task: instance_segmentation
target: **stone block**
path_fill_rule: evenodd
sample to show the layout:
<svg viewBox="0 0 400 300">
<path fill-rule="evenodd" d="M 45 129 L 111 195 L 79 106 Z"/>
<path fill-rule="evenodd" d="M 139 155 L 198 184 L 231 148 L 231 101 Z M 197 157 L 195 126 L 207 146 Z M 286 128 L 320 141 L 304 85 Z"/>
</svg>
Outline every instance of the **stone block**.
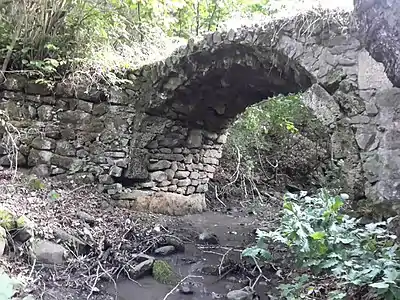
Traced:
<svg viewBox="0 0 400 300">
<path fill-rule="evenodd" d="M 109 174 L 110 175 L 114 177 L 121 177 L 123 169 L 120 167 L 116 166 L 112 166 L 110 169 Z"/>
<path fill-rule="evenodd" d="M 109 185 L 114 183 L 114 180 L 111 175 L 107 174 L 103 174 L 99 175 L 99 183 Z"/>
<path fill-rule="evenodd" d="M 170 180 L 172 180 L 173 179 L 175 175 L 175 171 L 171 169 L 167 169 L 166 171 L 165 169 L 166 176 L 167 174 L 167 179 Z"/>
<path fill-rule="evenodd" d="M 40 121 L 44 122 L 53 120 L 53 110 L 52 106 L 46 105 L 41 105 L 37 110 L 38 116 Z"/>
<path fill-rule="evenodd" d="M 199 179 L 200 175 L 198 172 L 191 172 L 190 175 L 190 179 Z"/>
<path fill-rule="evenodd" d="M 157 172 L 150 173 L 150 179 L 156 182 L 161 182 L 167 180 L 167 174 L 165 172 L 161 171 L 155 171 Z"/>
<path fill-rule="evenodd" d="M 67 170 L 71 173 L 76 173 L 82 170 L 83 166 L 83 161 L 77 158 L 71 157 L 62 156 L 57 154 L 53 154 L 51 158 L 51 164 L 62 168 Z"/>
<path fill-rule="evenodd" d="M 128 167 L 125 173 L 125 177 L 129 179 L 135 179 L 133 180 L 147 179 L 149 175 L 148 169 L 149 159 L 149 155 L 147 151 L 143 149 L 133 148 L 130 151 L 129 155 L 130 161 L 128 165 Z"/>
<path fill-rule="evenodd" d="M 43 164 L 50 164 L 53 154 L 52 152 L 48 151 L 41 150 L 31 149 L 28 158 L 28 166 L 32 167 L 36 165 Z"/>
<path fill-rule="evenodd" d="M 189 171 L 177 171 L 175 174 L 175 178 L 182 179 L 189 177 L 190 173 Z"/>
<path fill-rule="evenodd" d="M 70 142 L 61 140 L 62 141 L 57 141 L 56 146 L 55 153 L 60 155 L 67 156 L 75 156 L 76 154 L 76 150 L 74 146 Z"/>
<path fill-rule="evenodd" d="M 192 129 L 189 133 L 189 135 L 187 139 L 187 147 L 190 148 L 199 148 L 202 146 L 203 142 L 203 135 L 201 130 L 196 129 Z"/>
<path fill-rule="evenodd" d="M 208 191 L 208 185 L 206 184 L 200 184 L 202 185 L 198 185 L 196 189 L 196 192 L 199 193 L 204 193 Z"/>
<path fill-rule="evenodd" d="M 91 113 L 93 109 L 93 103 L 81 100 L 78 100 L 76 107 L 79 110 L 83 111 L 87 113 Z"/>
<path fill-rule="evenodd" d="M 192 181 L 188 178 L 184 179 L 182 179 L 178 180 L 177 186 L 180 187 L 186 186 L 190 185 Z"/>
<path fill-rule="evenodd" d="M 161 160 L 153 164 L 150 164 L 149 167 L 149 171 L 164 170 L 170 168 L 172 163 L 170 161 L 166 160 Z"/>
</svg>

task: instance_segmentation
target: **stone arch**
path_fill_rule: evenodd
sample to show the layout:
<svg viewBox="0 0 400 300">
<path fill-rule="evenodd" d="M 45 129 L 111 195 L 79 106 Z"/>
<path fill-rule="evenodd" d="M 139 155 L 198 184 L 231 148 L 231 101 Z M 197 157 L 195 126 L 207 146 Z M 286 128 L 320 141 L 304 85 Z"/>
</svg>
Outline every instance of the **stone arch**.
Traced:
<svg viewBox="0 0 400 300">
<path fill-rule="evenodd" d="M 245 108 L 262 100 L 278 94 L 294 93 L 307 91 L 304 100 L 309 107 L 314 110 L 325 125 L 337 128 L 337 123 L 348 115 L 356 115 L 363 112 L 365 108 L 358 92 L 357 74 L 358 70 L 358 53 L 361 49 L 360 44 L 348 27 L 333 20 L 327 22 L 315 16 L 306 20 L 283 20 L 252 28 L 242 28 L 237 31 L 217 32 L 206 36 L 204 40 L 181 49 L 167 60 L 148 67 L 145 72 L 153 74 L 153 84 L 148 93 L 149 105 L 144 108 L 144 114 L 141 131 L 146 132 L 145 148 L 149 159 L 147 167 L 149 174 L 141 185 L 142 188 L 188 195 L 204 193 L 207 189 L 208 180 L 212 178 L 221 156 L 222 147 L 226 140 L 225 130 L 239 113 L 243 112 Z M 349 157 L 351 170 L 360 170 L 358 152 L 353 133 L 348 127 L 339 128 L 345 133 L 336 134 L 336 139 L 344 139 L 335 143 L 340 145 L 337 151 L 339 157 Z M 348 188 L 354 193 L 360 193 L 357 183 Z M 342 18 L 350 19 L 349 15 L 343 14 Z M 154 122 L 160 125 L 154 131 Z M 143 143 L 143 135 L 137 140 Z M 308 28 L 307 32 L 303 32 L 302 28 Z M 350 98 L 352 103 L 346 106 Z"/>
<path fill-rule="evenodd" d="M 180 62 L 181 72 L 173 71 L 160 82 L 161 93 L 168 97 L 160 106 L 149 109 L 148 113 L 155 115 L 163 115 L 171 119 L 180 121 L 184 126 L 192 128 L 200 128 L 213 132 L 218 132 L 228 127 L 232 120 L 247 107 L 260 101 L 278 94 L 296 93 L 307 89 L 317 80 L 297 62 L 274 49 L 258 49 L 252 45 L 233 42 L 221 44 L 211 51 L 206 50 L 195 52 L 185 57 Z"/>
</svg>

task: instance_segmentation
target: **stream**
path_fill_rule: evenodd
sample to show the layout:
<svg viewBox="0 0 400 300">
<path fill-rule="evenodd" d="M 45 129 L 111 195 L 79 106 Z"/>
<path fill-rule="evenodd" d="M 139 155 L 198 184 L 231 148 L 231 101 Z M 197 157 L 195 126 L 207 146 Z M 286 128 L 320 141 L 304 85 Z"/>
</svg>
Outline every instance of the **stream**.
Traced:
<svg viewBox="0 0 400 300">
<path fill-rule="evenodd" d="M 220 213 L 208 212 L 200 215 L 188 216 L 188 220 L 198 233 L 205 230 L 211 231 L 217 235 L 219 239 L 219 245 L 210 247 L 192 243 L 186 244 L 184 253 L 175 254 L 160 258 L 169 263 L 173 268 L 176 274 L 181 278 L 188 276 L 193 276 L 186 279 L 181 286 L 186 286 L 187 291 L 176 289 L 173 293 L 168 296 L 167 300 L 203 300 L 226 299 L 227 293 L 233 290 L 237 290 L 249 285 L 249 280 L 240 274 L 232 274 L 222 269 L 220 273 L 224 276 L 214 275 L 209 275 L 208 269 L 218 270 L 223 256 L 226 262 L 228 256 L 226 252 L 231 248 L 229 255 L 230 265 L 234 267 L 240 260 L 240 250 L 235 250 L 243 247 L 243 244 L 247 242 L 255 225 L 255 219 L 251 217 L 245 217 L 238 215 L 229 215 Z M 163 300 L 166 295 L 173 289 L 173 286 L 160 283 L 150 276 L 146 276 L 134 282 L 128 279 L 124 279 L 117 283 L 117 299 L 122 300 Z M 266 295 L 268 285 L 264 282 L 260 282 L 255 289 L 258 295 Z M 112 283 L 107 289 L 108 294 L 115 295 L 115 286 Z M 269 299 L 265 296 L 260 299 Z"/>
</svg>

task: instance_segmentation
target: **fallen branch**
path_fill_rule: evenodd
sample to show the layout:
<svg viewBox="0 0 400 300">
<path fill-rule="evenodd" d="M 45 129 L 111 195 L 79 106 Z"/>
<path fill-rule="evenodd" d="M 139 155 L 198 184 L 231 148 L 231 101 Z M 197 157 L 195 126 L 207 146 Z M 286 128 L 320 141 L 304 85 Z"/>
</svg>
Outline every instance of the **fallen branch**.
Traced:
<svg viewBox="0 0 400 300">
<path fill-rule="evenodd" d="M 219 271 L 219 275 L 221 276 L 223 264 L 224 261 L 226 256 L 234 249 L 231 248 L 229 249 L 228 249 L 222 257 L 218 270 Z"/>
</svg>

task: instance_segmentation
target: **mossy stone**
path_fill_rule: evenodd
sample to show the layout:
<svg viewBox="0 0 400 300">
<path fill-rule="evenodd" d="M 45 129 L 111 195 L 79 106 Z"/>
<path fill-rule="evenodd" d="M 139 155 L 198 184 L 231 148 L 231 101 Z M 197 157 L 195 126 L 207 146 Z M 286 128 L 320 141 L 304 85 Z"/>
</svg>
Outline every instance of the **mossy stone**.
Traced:
<svg viewBox="0 0 400 300">
<path fill-rule="evenodd" d="M 172 268 L 169 263 L 161 260 L 156 260 L 153 265 L 153 267 L 152 271 L 154 279 L 163 284 L 176 284 L 178 281 L 178 277 Z"/>
<path fill-rule="evenodd" d="M 12 230 L 16 228 L 16 224 L 15 217 L 11 212 L 6 209 L 2 208 L 0 208 L 0 226 L 9 231 L 10 230 Z"/>
</svg>

